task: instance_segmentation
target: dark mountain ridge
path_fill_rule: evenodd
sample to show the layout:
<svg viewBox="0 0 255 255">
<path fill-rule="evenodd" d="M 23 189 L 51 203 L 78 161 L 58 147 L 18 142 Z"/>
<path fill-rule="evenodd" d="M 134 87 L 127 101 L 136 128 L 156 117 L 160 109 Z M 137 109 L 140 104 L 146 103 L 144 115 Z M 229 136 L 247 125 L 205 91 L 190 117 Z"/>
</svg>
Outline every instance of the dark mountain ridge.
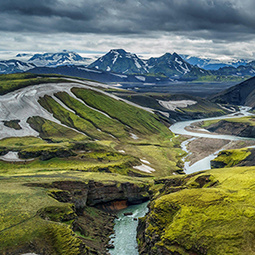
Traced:
<svg viewBox="0 0 255 255">
<path fill-rule="evenodd" d="M 218 103 L 226 104 L 243 105 L 253 107 L 255 107 L 255 77 L 253 77 L 239 84 L 221 92 L 218 94 L 212 97 L 211 98 L 212 101 Z"/>
</svg>

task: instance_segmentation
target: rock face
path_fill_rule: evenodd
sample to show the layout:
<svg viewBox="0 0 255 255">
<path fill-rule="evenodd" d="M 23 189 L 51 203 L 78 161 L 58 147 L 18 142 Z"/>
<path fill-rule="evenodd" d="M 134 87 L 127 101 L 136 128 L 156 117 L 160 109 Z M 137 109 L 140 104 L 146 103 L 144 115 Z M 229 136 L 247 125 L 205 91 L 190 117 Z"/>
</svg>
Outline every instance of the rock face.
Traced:
<svg viewBox="0 0 255 255">
<path fill-rule="evenodd" d="M 237 149 L 227 150 L 221 151 L 215 159 L 211 161 L 211 167 L 214 168 L 220 168 L 238 166 L 254 166 L 255 164 L 255 148 L 244 148 L 242 149 Z"/>
<path fill-rule="evenodd" d="M 208 130 L 211 132 L 214 132 L 222 134 L 230 135 L 234 135 L 244 137 L 255 137 L 255 126 L 252 126 L 247 123 L 235 122 L 231 122 L 226 120 L 222 120 L 218 122 L 214 124 L 213 124 L 206 128 Z"/>
<path fill-rule="evenodd" d="M 149 197 L 148 192 L 148 186 L 144 185 L 145 186 L 138 186 L 132 183 L 122 183 L 119 185 L 116 184 L 118 183 L 114 183 L 107 185 L 97 182 L 91 181 L 89 183 L 89 187 L 87 203 L 88 205 L 93 206 L 97 204 L 106 203 L 112 201 L 127 200 L 128 204 L 138 204 L 148 200 Z"/>
<path fill-rule="evenodd" d="M 87 181 L 89 182 L 73 181 L 64 181 L 54 182 L 51 184 L 26 184 L 29 186 L 42 186 L 51 189 L 49 195 L 61 202 L 70 203 L 74 203 L 76 210 L 82 210 L 86 206 L 98 206 L 101 208 L 107 209 L 107 205 L 114 207 L 114 204 L 116 204 L 116 210 L 119 206 L 123 208 L 130 204 L 138 204 L 148 200 L 150 196 L 149 193 L 149 185 L 139 183 L 139 185 L 134 183 L 128 182 L 121 183 L 113 181 L 105 183 L 92 180 Z"/>
</svg>

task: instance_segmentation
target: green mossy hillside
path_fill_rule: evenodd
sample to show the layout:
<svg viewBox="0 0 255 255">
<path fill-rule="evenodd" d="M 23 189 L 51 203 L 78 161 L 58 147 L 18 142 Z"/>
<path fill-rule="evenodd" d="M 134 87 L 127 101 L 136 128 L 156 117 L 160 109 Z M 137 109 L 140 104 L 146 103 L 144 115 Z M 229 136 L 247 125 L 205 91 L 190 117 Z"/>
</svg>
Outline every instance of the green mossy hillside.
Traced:
<svg viewBox="0 0 255 255">
<path fill-rule="evenodd" d="M 130 105 L 126 103 L 119 100 L 114 99 L 101 93 L 90 90 L 86 90 L 77 88 L 73 88 L 72 91 L 75 95 L 86 103 L 90 106 L 106 113 L 113 118 L 117 119 L 117 120 L 131 128 L 139 133 L 146 135 L 154 134 L 167 133 L 167 128 L 163 124 L 159 124 L 159 120 L 157 116 L 136 107 Z"/>
<path fill-rule="evenodd" d="M 106 133 L 108 133 L 117 138 L 126 138 L 130 137 L 128 130 L 124 125 L 115 119 L 110 118 L 101 113 L 94 110 L 69 95 L 65 92 L 60 92 L 56 94 L 57 99 L 58 98 L 71 109 L 80 117 L 85 119 L 93 124 L 96 128 L 101 130 Z"/>
<path fill-rule="evenodd" d="M 74 88 L 72 91 L 79 99 L 75 98 L 64 92 L 54 94 L 67 107 L 63 107 L 50 96 L 45 96 L 39 100 L 40 104 L 47 110 L 65 126 L 60 125 L 37 116 L 29 119 L 28 122 L 34 129 L 40 133 L 40 137 L 47 141 L 58 142 L 72 140 L 82 140 L 81 133 L 85 134 L 83 140 L 99 140 L 96 142 L 109 146 L 110 151 L 113 149 L 124 152 L 135 157 L 146 160 L 151 163 L 151 167 L 156 170 L 150 175 L 168 175 L 173 172 L 177 171 L 181 171 L 180 166 L 181 151 L 178 147 L 179 142 L 170 141 L 173 135 L 157 115 L 150 113 L 121 101 L 112 98 L 106 94 L 91 90 Z M 68 126 L 72 129 L 67 131 Z M 127 169 L 125 173 L 131 172 Z"/>
<path fill-rule="evenodd" d="M 39 116 L 32 116 L 34 117 L 30 117 L 27 121 L 32 128 L 38 132 L 39 132 L 41 138 L 48 141 L 55 142 L 62 142 L 75 141 L 88 140 L 90 139 L 83 134 L 81 134 L 74 130 L 61 125 L 54 122 L 46 119 Z"/>
<path fill-rule="evenodd" d="M 33 85 L 48 83 L 68 82 L 67 80 L 56 75 L 40 75 L 27 73 L 23 73 L 21 74 L 6 74 L 0 75 L 0 95 L 3 95 L 16 90 Z"/>
<path fill-rule="evenodd" d="M 139 244 L 140 254 L 179 254 L 183 255 L 196 254 L 205 254 L 212 255 L 219 254 L 223 255 L 227 254 L 246 255 L 255 253 L 255 204 L 254 200 L 255 192 L 254 188 L 255 182 L 255 167 L 243 167 L 241 168 L 232 168 L 216 169 L 203 172 L 182 177 L 168 178 L 158 181 L 159 190 L 154 199 L 150 204 L 150 211 L 148 215 L 139 222 Z"/>
<path fill-rule="evenodd" d="M 102 140 L 107 139 L 107 135 L 106 135 L 98 130 L 97 129 L 92 123 L 78 116 L 65 108 L 59 104 L 51 97 L 47 95 L 43 96 L 45 97 L 39 99 L 39 102 L 41 105 L 43 107 L 51 113 L 52 113 L 55 118 L 61 121 L 61 123 L 69 127 L 73 128 L 86 135 L 90 138 L 93 139 L 97 139 Z"/>
</svg>

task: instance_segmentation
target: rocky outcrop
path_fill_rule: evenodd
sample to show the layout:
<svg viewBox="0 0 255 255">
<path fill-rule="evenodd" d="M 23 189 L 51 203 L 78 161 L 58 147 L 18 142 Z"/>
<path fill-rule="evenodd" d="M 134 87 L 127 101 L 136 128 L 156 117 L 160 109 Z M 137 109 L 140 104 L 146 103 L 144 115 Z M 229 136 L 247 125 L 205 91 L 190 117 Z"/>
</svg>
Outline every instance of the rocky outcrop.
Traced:
<svg viewBox="0 0 255 255">
<path fill-rule="evenodd" d="M 119 207 L 125 207 L 124 204 L 128 205 L 133 204 L 138 204 L 148 200 L 150 196 L 149 193 L 149 184 L 143 183 L 138 184 L 130 182 L 118 182 L 116 181 L 100 182 L 92 180 L 88 180 L 87 182 L 77 181 L 60 181 L 54 182 L 50 184 L 39 184 L 35 183 L 31 184 L 25 184 L 28 186 L 38 186 L 46 188 L 49 190 L 49 195 L 61 202 L 68 203 L 74 203 L 76 210 L 81 210 L 87 206 L 103 206 L 100 208 L 107 208 L 107 205 L 118 208 Z"/>
<path fill-rule="evenodd" d="M 114 182 L 110 184 L 105 184 L 98 182 L 93 181 L 89 181 L 89 188 L 87 204 L 91 206 L 93 206 L 97 204 L 108 203 L 106 202 L 114 201 L 127 200 L 128 204 L 138 204 L 143 202 L 149 199 L 148 189 L 148 185 L 135 185 L 137 184 L 127 182 L 118 184 Z"/>
<path fill-rule="evenodd" d="M 224 168 L 226 165 L 226 163 L 219 161 L 212 160 L 210 163 L 211 167 L 211 169 L 218 168 Z"/>
<path fill-rule="evenodd" d="M 22 129 L 20 125 L 19 124 L 20 120 L 10 120 L 8 121 L 3 121 L 4 125 L 10 128 L 12 128 L 16 130 L 18 130 Z"/>
<path fill-rule="evenodd" d="M 242 148 L 244 149 L 239 149 L 227 150 L 221 151 L 215 159 L 211 161 L 211 168 L 220 168 L 238 166 L 254 166 L 255 164 L 255 148 Z"/>
<path fill-rule="evenodd" d="M 18 153 L 20 158 L 26 159 L 39 157 L 39 159 L 44 161 L 55 157 L 64 158 L 65 158 L 76 155 L 75 153 L 68 149 L 62 148 L 53 148 L 55 149 L 39 150 L 32 151 L 30 150 L 23 150 Z"/>
<path fill-rule="evenodd" d="M 209 126 L 206 129 L 212 132 L 229 135 L 234 135 L 244 137 L 255 137 L 255 126 L 249 125 L 249 123 L 235 122 L 233 122 L 225 120 L 222 120 Z"/>
</svg>

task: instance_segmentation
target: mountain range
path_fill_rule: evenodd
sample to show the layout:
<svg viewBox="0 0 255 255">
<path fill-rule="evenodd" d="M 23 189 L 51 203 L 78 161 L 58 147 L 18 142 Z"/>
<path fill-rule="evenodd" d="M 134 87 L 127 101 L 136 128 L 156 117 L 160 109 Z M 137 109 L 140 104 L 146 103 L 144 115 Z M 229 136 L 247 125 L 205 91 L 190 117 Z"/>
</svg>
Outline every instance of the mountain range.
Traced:
<svg viewBox="0 0 255 255">
<path fill-rule="evenodd" d="M 146 60 L 141 58 L 135 54 L 126 51 L 122 49 L 113 49 L 106 54 L 100 57 L 94 62 L 89 64 L 90 59 L 81 57 L 79 54 L 72 52 L 65 51 L 57 53 L 52 53 L 36 54 L 30 57 L 26 61 L 22 61 L 15 59 L 4 61 L 0 61 L 0 73 L 4 74 L 11 73 L 17 73 L 30 71 L 36 73 L 37 71 L 41 72 L 44 67 L 52 69 L 44 69 L 47 73 L 52 72 L 57 74 L 61 66 L 72 66 L 73 69 L 80 73 L 83 71 L 95 73 L 96 71 L 105 72 L 105 74 L 112 74 L 118 77 L 118 75 L 135 75 L 139 82 L 147 82 L 145 77 L 156 77 L 155 82 L 165 79 L 185 81 L 227 81 L 240 80 L 254 76 L 255 70 L 255 62 L 249 62 L 242 60 L 236 62 L 229 65 L 225 63 L 216 63 L 217 67 L 216 70 L 205 70 L 212 68 L 212 61 L 200 59 L 198 58 L 178 55 L 177 53 L 166 53 L 158 58 L 152 57 Z M 24 54 L 19 54 L 15 57 L 20 58 L 24 57 Z M 84 73 L 83 77 L 89 78 Z"/>
<path fill-rule="evenodd" d="M 215 59 L 205 58 L 200 58 L 188 55 L 180 55 L 185 61 L 191 64 L 207 70 L 217 70 L 224 67 L 234 67 L 236 68 L 242 65 L 244 66 L 248 64 L 251 61 L 243 59 L 231 60 L 227 60 L 227 61 Z"/>
</svg>

